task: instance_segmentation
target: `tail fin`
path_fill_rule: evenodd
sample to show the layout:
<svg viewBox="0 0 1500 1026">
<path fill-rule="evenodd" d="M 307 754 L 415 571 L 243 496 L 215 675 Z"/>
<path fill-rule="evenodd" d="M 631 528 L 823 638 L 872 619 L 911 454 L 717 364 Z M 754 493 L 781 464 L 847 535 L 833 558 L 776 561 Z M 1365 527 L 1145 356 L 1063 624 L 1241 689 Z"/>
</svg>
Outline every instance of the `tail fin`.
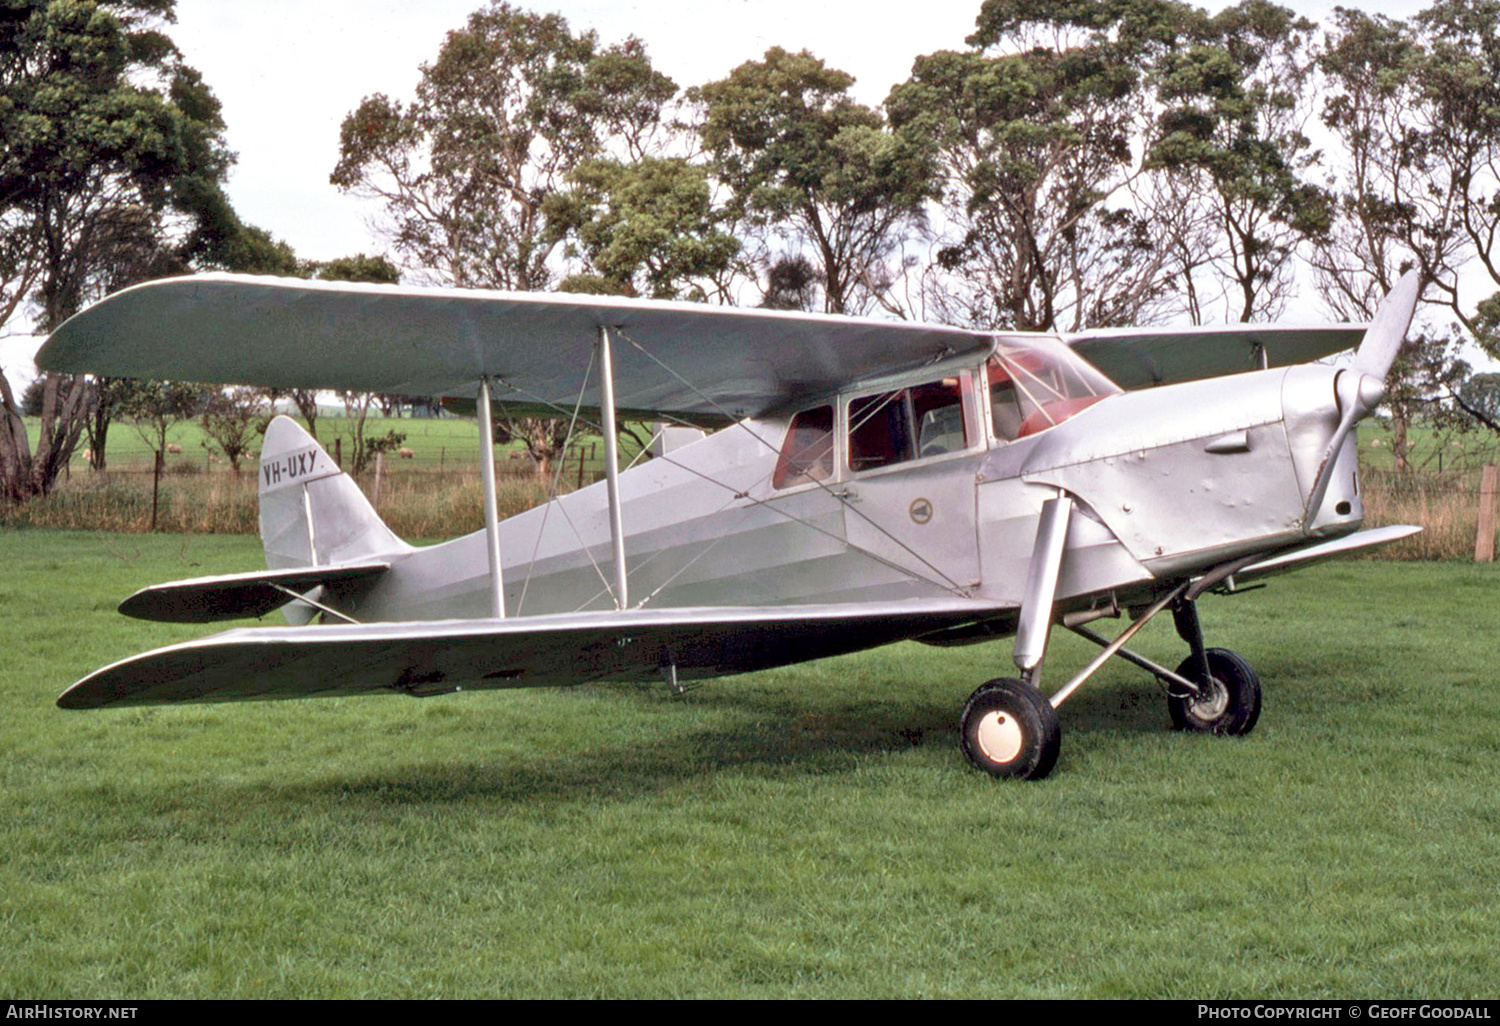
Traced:
<svg viewBox="0 0 1500 1026">
<path fill-rule="evenodd" d="M 316 440 L 291 419 L 280 415 L 268 425 L 260 459 L 259 494 L 260 531 L 268 567 L 273 570 L 345 563 L 405 552 L 410 548 L 387 528 L 354 481 L 343 472 Z"/>
</svg>

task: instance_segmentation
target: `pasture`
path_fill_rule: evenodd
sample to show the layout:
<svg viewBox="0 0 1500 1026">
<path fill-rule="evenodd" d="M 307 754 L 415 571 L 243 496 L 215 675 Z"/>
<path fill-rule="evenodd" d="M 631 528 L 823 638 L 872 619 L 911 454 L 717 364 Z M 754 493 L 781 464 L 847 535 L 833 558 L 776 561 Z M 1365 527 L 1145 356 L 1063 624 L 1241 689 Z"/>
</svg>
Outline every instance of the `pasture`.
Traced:
<svg viewBox="0 0 1500 1026">
<path fill-rule="evenodd" d="M 1062 708 L 1063 753 L 1055 775 L 1040 784 L 999 784 L 967 768 L 955 746 L 958 706 L 978 683 L 1010 671 L 1008 642 L 947 651 L 912 645 L 709 684 L 676 699 L 662 687 L 614 687 L 63 713 L 52 702 L 81 674 L 146 647 L 207 631 L 125 620 L 113 606 L 137 587 L 170 578 L 257 568 L 261 552 L 252 537 L 0 530 L 0 932 L 0 992 L 17 998 L 318 997 L 1493 997 L 1500 937 L 1500 689 L 1494 668 L 1500 567 L 1368 561 L 1320 566 L 1245 595 L 1202 602 L 1209 644 L 1240 650 L 1261 672 L 1267 708 L 1250 738 L 1226 740 L 1171 733 L 1155 682 L 1118 661 Z M 1059 635 L 1049 664 L 1053 686 L 1094 651 L 1085 642 Z M 1176 665 L 1183 647 L 1161 622 L 1139 639 L 1143 653 Z"/>
</svg>

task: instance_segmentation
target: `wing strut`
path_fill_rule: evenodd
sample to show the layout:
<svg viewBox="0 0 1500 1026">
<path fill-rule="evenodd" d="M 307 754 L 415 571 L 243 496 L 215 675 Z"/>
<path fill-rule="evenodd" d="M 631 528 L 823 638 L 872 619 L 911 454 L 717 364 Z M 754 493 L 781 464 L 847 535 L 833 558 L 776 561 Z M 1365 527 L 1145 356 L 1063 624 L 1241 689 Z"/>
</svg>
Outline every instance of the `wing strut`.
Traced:
<svg viewBox="0 0 1500 1026">
<path fill-rule="evenodd" d="M 625 558 L 623 524 L 619 492 L 619 475 L 614 382 L 609 333 L 607 326 L 600 325 L 598 341 L 601 375 L 601 407 L 606 466 L 606 479 L 616 586 L 615 602 L 618 610 L 628 608 L 627 577 Z"/>
<path fill-rule="evenodd" d="M 503 586 L 503 572 L 501 559 L 494 459 L 494 438 L 490 378 L 482 375 L 479 382 L 478 412 L 481 441 L 481 471 L 485 524 L 491 587 L 491 613 L 497 620 L 505 617 Z"/>
</svg>

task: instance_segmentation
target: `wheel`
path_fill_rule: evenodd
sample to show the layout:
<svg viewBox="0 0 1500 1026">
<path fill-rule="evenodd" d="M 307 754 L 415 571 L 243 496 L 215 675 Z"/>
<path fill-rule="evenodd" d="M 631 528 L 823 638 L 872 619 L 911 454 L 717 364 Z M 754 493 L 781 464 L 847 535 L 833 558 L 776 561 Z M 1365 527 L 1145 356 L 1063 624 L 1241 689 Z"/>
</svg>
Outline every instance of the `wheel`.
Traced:
<svg viewBox="0 0 1500 1026">
<path fill-rule="evenodd" d="M 1261 709 L 1262 693 L 1258 676 L 1248 663 L 1234 652 L 1222 649 L 1210 649 L 1206 652 L 1211 678 L 1204 693 L 1198 697 L 1168 694 L 1169 715 L 1174 729 L 1228 736 L 1248 734 L 1256 724 Z M 1191 655 L 1177 669 L 1178 675 L 1199 681 L 1199 669 Z"/>
<path fill-rule="evenodd" d="M 1060 729 L 1055 711 L 1045 697 L 1034 687 L 1020 680 L 1003 678 L 990 681 L 976 690 L 965 703 L 961 718 L 961 746 L 965 755 L 975 766 L 994 777 L 1022 779 L 1043 779 L 1056 764 L 1060 746 Z"/>
</svg>

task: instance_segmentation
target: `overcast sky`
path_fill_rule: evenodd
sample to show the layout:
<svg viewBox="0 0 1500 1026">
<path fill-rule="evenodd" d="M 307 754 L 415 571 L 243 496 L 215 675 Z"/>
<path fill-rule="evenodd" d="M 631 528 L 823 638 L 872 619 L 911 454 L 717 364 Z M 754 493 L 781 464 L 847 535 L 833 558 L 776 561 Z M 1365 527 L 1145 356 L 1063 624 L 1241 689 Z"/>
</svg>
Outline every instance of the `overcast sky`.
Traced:
<svg viewBox="0 0 1500 1026">
<path fill-rule="evenodd" d="M 365 96 L 381 92 L 400 100 L 412 97 L 422 64 L 435 58 L 447 31 L 459 27 L 485 0 L 177 0 L 177 20 L 169 33 L 222 102 L 229 145 L 239 156 L 228 191 L 241 217 L 291 244 L 299 257 L 320 260 L 383 249 L 366 224 L 376 209 L 338 192 L 327 180 L 337 160 L 339 123 Z M 553 0 L 519 5 L 562 14 L 576 31 L 592 27 L 606 46 L 634 34 L 643 40 L 655 66 L 684 87 L 719 78 L 772 46 L 811 51 L 830 65 L 856 76 L 856 98 L 871 105 L 881 103 L 892 85 L 906 78 L 917 55 L 964 47 L 982 0 L 821 0 Z M 1428 5 L 1414 0 L 1355 0 L 1349 5 L 1404 17 Z M 1292 5 L 1320 22 L 1335 5 L 1329 1 Z"/>
</svg>

